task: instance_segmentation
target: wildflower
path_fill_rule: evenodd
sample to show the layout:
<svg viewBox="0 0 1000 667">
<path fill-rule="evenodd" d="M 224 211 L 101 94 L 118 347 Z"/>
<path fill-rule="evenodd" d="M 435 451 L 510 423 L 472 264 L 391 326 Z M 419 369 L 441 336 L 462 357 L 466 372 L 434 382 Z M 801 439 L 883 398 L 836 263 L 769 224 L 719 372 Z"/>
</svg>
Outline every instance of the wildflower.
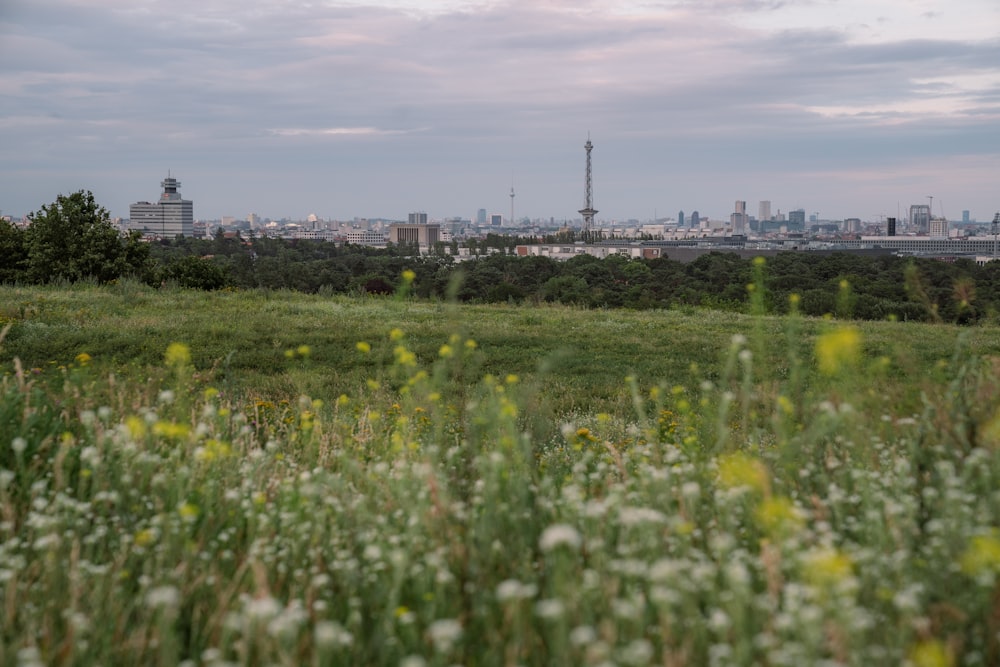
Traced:
<svg viewBox="0 0 1000 667">
<path fill-rule="evenodd" d="M 910 651 L 909 658 L 910 662 L 916 667 L 951 667 L 954 663 L 952 656 L 944 643 L 939 640 L 933 639 L 919 642 Z"/>
<path fill-rule="evenodd" d="M 156 533 L 150 529 L 144 529 L 135 534 L 133 540 L 134 544 L 139 547 L 147 547 L 155 541 L 156 537 Z"/>
<path fill-rule="evenodd" d="M 309 345 L 303 344 L 296 347 L 296 352 L 299 356 L 304 357 L 308 357 L 311 353 L 311 349 Z"/>
<path fill-rule="evenodd" d="M 389 336 L 391 341 L 398 341 L 402 339 L 405 335 L 403 331 L 399 328 L 393 328 L 390 332 Z"/>
<path fill-rule="evenodd" d="M 11 442 L 11 449 L 18 455 L 22 454 L 27 447 L 27 441 L 22 437 L 15 437 Z"/>
<path fill-rule="evenodd" d="M 340 624 L 334 621 L 321 621 L 316 623 L 314 634 L 315 642 L 321 647 L 327 648 L 338 647 L 349 647 L 353 642 L 353 635 Z"/>
<path fill-rule="evenodd" d="M 718 474 L 720 484 L 727 488 L 748 488 L 761 493 L 765 492 L 769 484 L 768 473 L 763 463 L 752 457 L 742 453 L 735 453 L 721 456 L 718 463 Z"/>
<path fill-rule="evenodd" d="M 833 548 L 822 548 L 811 551 L 805 558 L 805 578 L 813 584 L 821 586 L 827 586 L 836 584 L 851 576 L 853 572 L 853 564 L 849 556 Z"/>
<path fill-rule="evenodd" d="M 368 354 L 371 350 L 371 345 L 364 341 L 358 341 L 355 346 L 358 351 L 363 354 Z"/>
<path fill-rule="evenodd" d="M 794 531 L 802 524 L 802 516 L 789 498 L 780 496 L 764 499 L 756 510 L 756 519 L 766 533 L 773 535 Z"/>
<path fill-rule="evenodd" d="M 194 521 L 199 515 L 199 509 L 197 505 L 189 502 L 185 502 L 178 507 L 178 512 L 182 519 L 186 521 Z"/>
<path fill-rule="evenodd" d="M 451 358 L 454 354 L 453 348 L 449 344 L 445 344 L 440 347 L 439 352 L 439 356 L 443 358 Z"/>
<path fill-rule="evenodd" d="M 180 593 L 176 587 L 170 586 L 160 586 L 150 590 L 146 596 L 146 602 L 148 606 L 154 609 L 172 609 L 177 607 L 180 601 Z"/>
<path fill-rule="evenodd" d="M 843 328 L 823 334 L 816 340 L 816 355 L 820 371 L 827 375 L 836 375 L 844 368 L 854 366 L 860 357 L 861 347 L 861 334 L 855 327 L 843 327 Z"/>
<path fill-rule="evenodd" d="M 1000 570 L 1000 540 L 996 531 L 987 535 L 978 535 L 973 537 L 961 557 L 960 562 L 962 572 L 971 576 L 976 576 L 984 572 Z"/>
<path fill-rule="evenodd" d="M 405 283 L 411 283 L 415 280 L 416 276 L 415 271 L 407 269 L 402 272 L 402 278 Z"/>
<path fill-rule="evenodd" d="M 169 366 L 182 367 L 190 364 L 191 360 L 190 348 L 184 343 L 175 342 L 168 345 L 165 355 L 165 363 Z"/>
<path fill-rule="evenodd" d="M 83 352 L 75 356 L 75 361 L 81 366 L 87 366 L 93 358 L 85 352 Z"/>
<path fill-rule="evenodd" d="M 539 542 L 540 549 L 544 552 L 549 552 L 561 546 L 565 546 L 571 549 L 575 549 L 580 546 L 582 539 L 578 531 L 573 527 L 567 524 L 555 524 L 546 528 L 541 535 Z"/>
<path fill-rule="evenodd" d="M 126 419 L 125 424 L 130 436 L 135 440 L 143 438 L 146 433 L 146 425 L 143 419 L 133 414 Z"/>
<path fill-rule="evenodd" d="M 538 601 L 535 605 L 535 612 L 538 617 L 545 619 L 558 619 L 564 614 L 565 606 L 559 599 L 550 598 Z"/>
<path fill-rule="evenodd" d="M 427 634 L 437 650 L 444 652 L 449 651 L 456 641 L 461 637 L 463 630 L 461 624 L 456 619 L 441 619 L 435 621 L 428 627 Z"/>
<path fill-rule="evenodd" d="M 496 593 L 497 598 L 500 602 L 515 601 L 534 597 L 537 593 L 537 587 L 533 584 L 526 584 L 514 579 L 508 579 L 503 581 L 497 586 Z"/>
</svg>

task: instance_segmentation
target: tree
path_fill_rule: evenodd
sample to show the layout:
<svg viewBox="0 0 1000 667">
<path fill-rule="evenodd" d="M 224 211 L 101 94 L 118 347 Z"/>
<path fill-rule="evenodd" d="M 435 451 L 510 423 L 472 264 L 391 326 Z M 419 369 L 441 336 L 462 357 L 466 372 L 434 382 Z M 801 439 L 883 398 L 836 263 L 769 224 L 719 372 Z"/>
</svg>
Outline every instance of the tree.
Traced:
<svg viewBox="0 0 1000 667">
<path fill-rule="evenodd" d="M 27 251 L 24 232 L 19 228 L 11 223 L 0 219 L 0 283 L 16 282 L 25 278 L 25 268 L 27 257 Z"/>
<path fill-rule="evenodd" d="M 227 277 L 224 269 L 209 259 L 189 255 L 170 262 L 162 269 L 162 280 L 171 281 L 185 288 L 208 290 L 216 290 L 225 287 L 227 282 Z"/>
<path fill-rule="evenodd" d="M 36 283 L 45 283 L 57 280 L 77 281 L 88 277 L 104 283 L 128 274 L 145 275 L 148 265 L 149 251 L 140 247 L 140 236 L 134 232 L 124 240 L 111 222 L 108 211 L 97 204 L 92 193 L 81 190 L 70 195 L 59 195 L 55 202 L 28 216 L 32 222 L 26 230 L 27 265 L 26 270 L 29 281 Z"/>
</svg>

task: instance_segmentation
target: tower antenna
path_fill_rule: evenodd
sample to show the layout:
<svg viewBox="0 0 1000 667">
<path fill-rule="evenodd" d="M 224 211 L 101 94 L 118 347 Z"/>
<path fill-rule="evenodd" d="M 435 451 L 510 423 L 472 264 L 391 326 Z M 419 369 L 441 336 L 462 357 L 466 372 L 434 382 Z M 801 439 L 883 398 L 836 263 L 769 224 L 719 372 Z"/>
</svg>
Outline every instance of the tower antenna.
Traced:
<svg viewBox="0 0 1000 667">
<path fill-rule="evenodd" d="M 511 204 L 510 223 L 513 228 L 514 225 L 514 203 L 515 193 L 513 185 L 513 177 L 512 179 L 511 189 L 509 195 L 511 200 Z"/>
<path fill-rule="evenodd" d="M 585 145 L 586 155 L 585 190 L 585 207 L 578 211 L 583 217 L 583 225 L 584 231 L 589 231 L 593 225 L 595 215 L 598 211 L 593 208 L 591 153 L 593 146 L 588 131 L 588 139 Z"/>
</svg>

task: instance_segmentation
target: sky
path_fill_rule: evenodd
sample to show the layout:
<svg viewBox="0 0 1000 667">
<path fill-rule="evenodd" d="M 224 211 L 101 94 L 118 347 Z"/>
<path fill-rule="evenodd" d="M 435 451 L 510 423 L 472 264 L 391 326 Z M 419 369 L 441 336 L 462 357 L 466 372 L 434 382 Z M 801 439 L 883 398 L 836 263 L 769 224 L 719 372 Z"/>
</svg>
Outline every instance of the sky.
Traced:
<svg viewBox="0 0 1000 667">
<path fill-rule="evenodd" d="M 800 208 L 823 219 L 904 217 L 910 205 L 932 203 L 934 215 L 989 221 L 1000 208 L 1000 1 L 980 0 L 1 0 L 0 16 L 0 213 L 20 217 L 77 190 L 89 190 L 113 216 L 127 217 L 130 202 L 157 200 L 167 173 L 180 180 L 183 198 L 193 200 L 196 219 L 261 217 L 299 219 L 405 218 L 409 212 L 425 211 L 431 219 L 474 216 L 479 208 L 509 217 L 513 186 L 515 218 L 574 219 L 585 203 L 585 142 L 592 140 L 593 203 L 599 221 L 676 217 L 680 210 L 727 220 L 738 199 L 755 215 L 760 200 L 770 200 L 773 213 Z"/>
</svg>

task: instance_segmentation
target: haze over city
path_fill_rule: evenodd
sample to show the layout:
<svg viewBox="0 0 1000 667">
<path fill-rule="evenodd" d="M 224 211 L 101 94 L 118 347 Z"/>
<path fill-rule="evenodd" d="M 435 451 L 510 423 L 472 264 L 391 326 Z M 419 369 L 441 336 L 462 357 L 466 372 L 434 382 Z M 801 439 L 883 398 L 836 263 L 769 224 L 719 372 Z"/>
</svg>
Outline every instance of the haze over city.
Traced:
<svg viewBox="0 0 1000 667">
<path fill-rule="evenodd" d="M 933 214 L 958 219 L 963 209 L 985 222 L 999 209 L 1000 145 L 1000 5 L 994 0 L 672 0 L 640 2 L 423 0 L 314 2 L 259 0 L 6 0 L 0 8 L 0 211 L 20 217 L 68 192 L 89 189 L 114 216 L 127 217 L 130 202 L 156 199 L 168 170 L 179 179 L 200 220 L 255 213 L 274 218 L 404 217 L 408 211 L 426 211 L 431 217 L 472 216 L 479 209 L 508 214 L 513 184 L 517 217 L 568 219 L 584 204 L 584 142 L 593 138 L 594 205 L 603 221 L 673 216 L 681 209 L 725 219 L 735 200 L 771 200 L 775 211 L 802 208 L 828 218 L 892 216 L 933 196 Z"/>
</svg>

